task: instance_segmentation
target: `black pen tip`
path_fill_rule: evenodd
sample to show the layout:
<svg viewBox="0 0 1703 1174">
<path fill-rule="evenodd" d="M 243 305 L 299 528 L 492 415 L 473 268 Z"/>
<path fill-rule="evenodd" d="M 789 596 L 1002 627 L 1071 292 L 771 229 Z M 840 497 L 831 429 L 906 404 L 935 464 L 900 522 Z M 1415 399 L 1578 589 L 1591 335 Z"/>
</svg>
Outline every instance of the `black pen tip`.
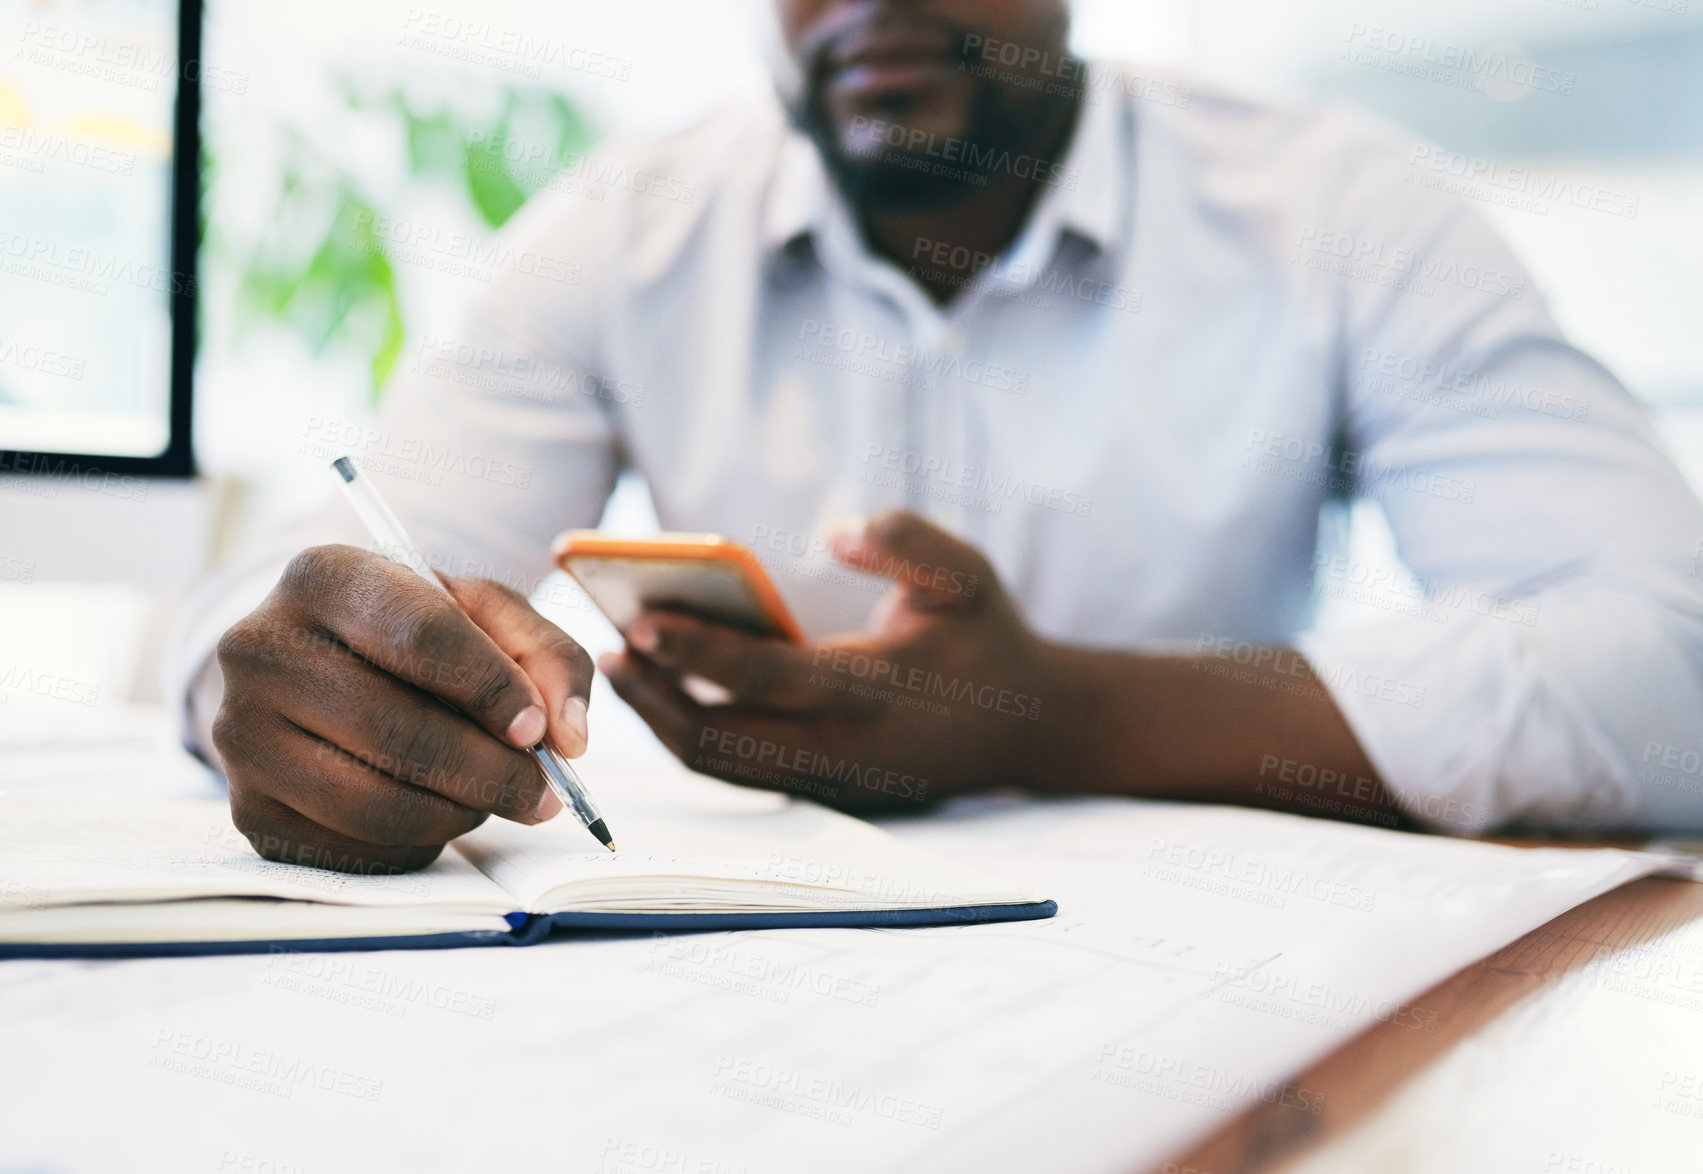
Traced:
<svg viewBox="0 0 1703 1174">
<path fill-rule="evenodd" d="M 355 481 L 356 474 L 355 470 L 349 458 L 347 456 L 338 458 L 332 463 L 334 468 L 346 483 Z"/>
<path fill-rule="evenodd" d="M 615 851 L 615 846 L 604 820 L 600 818 L 587 825 L 587 830 L 611 851 Z"/>
</svg>

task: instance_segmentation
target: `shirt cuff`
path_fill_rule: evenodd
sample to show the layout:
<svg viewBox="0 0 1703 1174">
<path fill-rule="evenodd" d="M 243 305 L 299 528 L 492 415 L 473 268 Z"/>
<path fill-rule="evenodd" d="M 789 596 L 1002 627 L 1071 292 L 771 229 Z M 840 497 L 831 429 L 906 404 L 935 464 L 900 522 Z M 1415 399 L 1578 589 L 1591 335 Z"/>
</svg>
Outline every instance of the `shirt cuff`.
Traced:
<svg viewBox="0 0 1703 1174">
<path fill-rule="evenodd" d="M 1295 643 L 1343 715 L 1365 753 L 1403 809 L 1432 829 L 1471 835 L 1518 820 L 1579 826 L 1619 824 L 1635 806 L 1619 755 L 1564 683 L 1545 676 L 1538 638 L 1531 630 L 1495 617 L 1453 615 L 1445 625 L 1407 619 L 1305 633 Z"/>
<path fill-rule="evenodd" d="M 276 584 L 286 563 L 282 560 L 257 570 L 247 566 L 214 578 L 193 594 L 184 616 L 171 638 L 162 671 L 163 697 L 176 713 L 180 743 L 190 752 L 217 770 L 216 756 L 211 745 L 210 732 L 223 693 L 223 681 L 214 652 L 224 632 L 255 609 Z"/>
</svg>

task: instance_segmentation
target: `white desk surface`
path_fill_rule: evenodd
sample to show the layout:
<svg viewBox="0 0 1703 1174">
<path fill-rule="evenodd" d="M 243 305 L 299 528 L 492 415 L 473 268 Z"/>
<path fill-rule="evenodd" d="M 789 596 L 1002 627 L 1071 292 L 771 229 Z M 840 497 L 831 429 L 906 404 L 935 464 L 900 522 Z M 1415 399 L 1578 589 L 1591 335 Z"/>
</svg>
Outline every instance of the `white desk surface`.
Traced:
<svg viewBox="0 0 1703 1174">
<path fill-rule="evenodd" d="M 1258 813 L 1104 801 L 1045 803 L 989 801 L 893 828 L 921 845 L 1032 878 L 1061 902 L 1052 922 L 915 930 L 836 930 L 568 939 L 532 948 L 0 964 L 0 1173 L 133 1170 L 206 1171 L 549 1170 L 569 1174 L 1048 1170 L 1135 1174 L 1202 1144 L 1215 1174 L 1298 1160 L 1309 1170 L 1664 1170 L 1699 1150 L 1697 1012 L 1651 991 L 1624 994 L 1614 948 L 1565 985 L 1565 1011 L 1485 1015 L 1475 990 L 1434 985 L 1640 868 L 1624 854 L 1534 854 Z M 1690 903 L 1645 925 L 1644 950 L 1689 968 L 1697 946 L 1679 930 L 1700 907 Z M 1589 1115 L 1613 1073 L 1617 1113 L 1648 1101 L 1633 1138 Z M 1528 1110 L 1504 1127 L 1476 1116 L 1506 1079 Z M 1615 1166 L 1544 1166 L 1555 1153 L 1629 1157 Z M 1703 889 L 1652 879 L 1621 892 L 1700 893 Z M 1272 1144 L 1273 1121 L 1285 1137 L 1329 1140 L 1317 1151 Z M 194 787 L 191 776 L 148 768 L 161 787 Z M 1575 1095 L 1555 1106 L 1534 1091 L 1560 1081 Z M 1329 1055 L 1365 1055 L 1344 1072 Z M 1596 1061 L 1567 1063 L 1576 1046 Z"/>
<path fill-rule="evenodd" d="M 1389 1024 L 1375 1026 L 1300 1076 L 1297 1083 L 1320 1090 L 1330 1105 L 1321 1117 L 1304 1118 L 1279 1106 L 1260 1105 L 1162 1168 L 1170 1174 L 1358 1174 L 1370 1171 L 1439 1174 L 1672 1174 L 1703 1169 L 1703 884 L 1654 877 L 1631 882 L 1563 915 L 1418 997 L 1416 1003 L 1437 1014 L 1437 1030 L 1424 1034 Z"/>
</svg>

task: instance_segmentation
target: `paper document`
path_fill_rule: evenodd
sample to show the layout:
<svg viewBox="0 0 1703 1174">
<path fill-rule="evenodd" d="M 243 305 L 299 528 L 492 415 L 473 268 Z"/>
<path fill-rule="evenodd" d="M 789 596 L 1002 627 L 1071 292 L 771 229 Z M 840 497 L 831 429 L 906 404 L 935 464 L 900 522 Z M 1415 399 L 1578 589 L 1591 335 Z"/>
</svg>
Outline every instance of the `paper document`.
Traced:
<svg viewBox="0 0 1703 1174">
<path fill-rule="evenodd" d="M 1590 897 L 1660 865 L 1654 858 L 1615 851 L 1529 850 L 1372 830 L 1276 814 L 1112 800 L 986 801 L 885 825 L 902 840 L 1056 898 L 1060 914 L 1049 921 L 899 931 L 826 929 L 594 938 L 513 950 L 234 957 L 91 964 L 17 962 L 0 965 L 0 1025 L 10 1061 L 0 1069 L 0 1100 L 9 1110 L 0 1163 L 78 1171 L 214 1169 L 225 1152 L 304 1170 L 547 1169 L 565 1174 L 1046 1171 L 1127 1174 L 1158 1164 L 1251 1103 L 1273 1099 L 1322 1112 L 1321 1094 L 1285 1083 L 1321 1056 L 1378 1021 L 1423 1034 L 1439 1027 L 1422 996 L 1431 985 Z M 55 1111 L 69 1087 L 102 1110 L 102 1127 L 66 1134 Z M 599 774 L 600 793 L 621 793 L 621 783 Z"/>
</svg>

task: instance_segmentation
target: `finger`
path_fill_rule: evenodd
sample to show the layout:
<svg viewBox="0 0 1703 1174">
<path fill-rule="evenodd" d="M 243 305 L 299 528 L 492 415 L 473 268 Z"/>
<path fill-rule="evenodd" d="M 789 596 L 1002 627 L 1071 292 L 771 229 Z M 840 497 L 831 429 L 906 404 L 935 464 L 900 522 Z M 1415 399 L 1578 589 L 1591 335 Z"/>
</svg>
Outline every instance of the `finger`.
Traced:
<svg viewBox="0 0 1703 1174">
<path fill-rule="evenodd" d="M 265 793 L 317 825 L 351 840 L 379 847 L 439 846 L 476 828 L 487 818 L 486 813 L 460 804 L 435 791 L 401 781 L 306 730 L 291 725 L 279 736 Z"/>
<path fill-rule="evenodd" d="M 313 680 L 313 687 L 270 698 L 280 716 L 379 773 L 417 790 L 431 791 L 457 806 L 532 825 L 555 811 L 539 808 L 549 791 L 532 756 L 499 740 L 434 697 L 350 656 L 340 660 L 328 650 L 315 655 L 299 668 Z M 305 806 L 292 801 L 292 805 L 329 826 L 342 826 L 324 817 L 341 796 L 336 790 L 299 783 L 292 800 L 305 788 L 321 797 Z M 382 822 L 381 815 L 365 815 L 365 821 Z M 352 807 L 365 798 L 350 796 Z"/>
<path fill-rule="evenodd" d="M 344 546 L 322 546 L 303 551 L 287 567 L 279 590 L 306 609 L 310 620 L 385 671 L 432 693 L 496 736 L 518 746 L 531 746 L 542 738 L 548 726 L 542 695 L 518 664 L 460 609 L 453 598 L 404 567 L 371 553 Z"/>
<path fill-rule="evenodd" d="M 732 706 L 703 707 L 680 688 L 672 673 L 635 655 L 607 652 L 596 662 L 620 697 L 635 709 L 674 755 L 691 768 L 743 783 L 779 790 L 789 789 L 777 769 L 784 753 L 801 744 L 797 723 Z M 745 777 L 738 777 L 735 764 L 714 762 L 716 754 L 731 755 L 747 768 Z M 797 750 L 785 756 L 795 762 Z"/>
<path fill-rule="evenodd" d="M 693 746 L 704 724 L 704 708 L 683 691 L 668 672 L 638 656 L 624 653 L 604 653 L 596 663 L 619 696 L 635 710 L 667 748 L 683 761 L 689 762 Z"/>
<path fill-rule="evenodd" d="M 658 737 L 683 764 L 702 773 L 762 789 L 787 790 L 788 776 L 762 761 L 761 745 L 780 746 L 779 739 L 760 736 L 746 727 L 758 724 L 728 707 L 717 707 L 713 716 L 682 690 L 668 671 L 638 656 L 608 653 L 599 658 L 598 665 L 617 692 L 647 722 Z M 749 746 L 741 747 L 742 737 Z"/>
<path fill-rule="evenodd" d="M 418 870 L 432 863 L 442 851 L 442 845 L 396 847 L 368 844 L 320 826 L 280 802 L 262 794 L 250 796 L 233 789 L 231 798 L 233 823 L 261 857 L 270 860 L 355 874 L 382 875 Z"/>
<path fill-rule="evenodd" d="M 976 610 L 995 581 L 990 564 L 978 550 L 912 513 L 893 510 L 869 519 L 843 524 L 830 539 L 836 558 L 850 567 L 894 580 L 902 589 L 909 605 L 920 610 Z"/>
<path fill-rule="evenodd" d="M 927 781 L 863 764 L 844 754 L 813 748 L 828 741 L 819 730 L 793 720 L 731 707 L 701 707 L 680 689 L 667 671 L 633 655 L 605 654 L 597 663 L 619 693 L 646 720 L 668 748 L 691 769 L 734 783 L 856 809 L 911 806 L 926 796 Z M 903 791 L 904 804 L 893 797 Z"/>
<path fill-rule="evenodd" d="M 647 610 L 627 628 L 626 640 L 650 662 L 675 671 L 702 676 L 730 690 L 740 703 L 783 709 L 810 709 L 822 706 L 828 693 L 816 682 L 812 650 L 789 641 L 754 635 L 673 612 Z"/>
<path fill-rule="evenodd" d="M 275 779 L 274 766 L 283 750 L 288 728 L 284 721 L 256 721 L 244 714 L 240 721 L 222 709 L 218 722 L 234 825 L 246 836 L 257 853 L 266 859 L 356 873 L 381 874 L 422 868 L 437 857 L 442 844 L 408 845 L 381 845 L 360 840 L 318 824 L 270 794 Z"/>
<path fill-rule="evenodd" d="M 583 755 L 588 747 L 588 706 L 594 671 L 591 658 L 572 638 L 537 612 L 520 593 L 487 579 L 448 579 L 447 584 L 459 605 L 505 654 L 512 658 L 540 691 L 545 702 L 550 739 L 569 759 Z"/>
</svg>

